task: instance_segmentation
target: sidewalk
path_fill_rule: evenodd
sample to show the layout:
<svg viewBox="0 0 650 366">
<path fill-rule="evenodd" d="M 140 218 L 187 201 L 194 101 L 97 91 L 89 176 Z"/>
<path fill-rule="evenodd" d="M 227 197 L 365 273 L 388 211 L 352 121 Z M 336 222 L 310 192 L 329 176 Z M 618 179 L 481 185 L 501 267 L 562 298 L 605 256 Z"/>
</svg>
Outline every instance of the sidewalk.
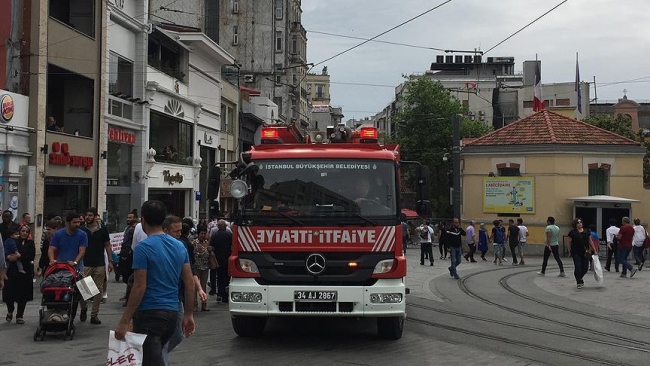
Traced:
<svg viewBox="0 0 650 366">
<path fill-rule="evenodd" d="M 573 275 L 573 263 L 570 257 L 561 257 L 565 268 L 566 278 L 557 277 L 559 270 L 554 259 L 550 258 L 545 277 L 537 276 L 536 272 L 541 270 L 542 256 L 526 257 L 526 266 L 512 266 L 510 257 L 503 267 L 510 267 L 514 270 L 528 269 L 532 271 L 522 273 L 521 276 L 535 276 L 533 282 L 539 289 L 554 295 L 585 304 L 628 314 L 642 316 L 650 318 L 650 285 L 650 262 L 646 262 L 649 266 L 637 272 L 633 278 L 619 278 L 612 265 L 612 272 L 604 271 L 604 281 L 602 285 L 596 282 L 592 270 L 584 276 L 585 286 L 581 291 L 577 289 L 575 279 Z M 445 259 L 439 259 L 439 252 L 434 247 L 434 266 L 429 266 L 429 261 L 425 259 L 425 265 L 420 265 L 420 248 L 408 248 L 407 253 L 407 272 L 406 285 L 410 290 L 410 296 L 442 302 L 449 301 L 437 289 L 437 284 L 441 281 L 454 281 L 450 276 L 447 268 L 450 264 L 449 257 Z M 480 254 L 474 256 L 478 263 L 471 263 L 464 260 L 458 267 L 458 272 L 461 277 L 471 273 L 497 268 L 492 262 L 493 258 L 485 256 L 489 261 L 481 261 Z M 509 272 L 504 269 L 504 276 Z M 497 282 L 493 286 L 500 286 Z M 538 295 L 541 299 L 544 295 Z"/>
</svg>

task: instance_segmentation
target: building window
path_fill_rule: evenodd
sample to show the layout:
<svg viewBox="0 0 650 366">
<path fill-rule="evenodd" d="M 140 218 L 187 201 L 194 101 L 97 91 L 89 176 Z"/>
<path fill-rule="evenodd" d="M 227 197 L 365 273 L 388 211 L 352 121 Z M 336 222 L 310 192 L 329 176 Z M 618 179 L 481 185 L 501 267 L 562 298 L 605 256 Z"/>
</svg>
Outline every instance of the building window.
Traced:
<svg viewBox="0 0 650 366">
<path fill-rule="evenodd" d="M 324 97 L 324 90 L 325 86 L 321 84 L 316 84 L 316 89 L 317 89 L 315 98 L 316 97 L 318 99 L 323 99 Z"/>
<path fill-rule="evenodd" d="M 65 218 L 70 213 L 78 213 L 83 211 L 90 207 L 91 179 L 72 178 L 64 177 L 46 177 L 45 180 L 44 206 L 47 214 L 54 214 Z"/>
<path fill-rule="evenodd" d="M 150 117 L 150 145 L 156 152 L 155 161 L 187 165 L 192 165 L 193 161 L 192 153 L 193 141 L 193 126 L 182 121 L 160 113 L 152 111 Z M 161 131 L 165 131 L 165 133 L 158 133 Z"/>
<path fill-rule="evenodd" d="M 520 170 L 519 167 L 513 168 L 515 167 L 508 167 L 504 168 L 498 169 L 499 176 L 506 177 L 517 177 L 521 176 Z"/>
<path fill-rule="evenodd" d="M 609 178 L 609 170 L 601 168 L 596 168 L 594 169 L 589 169 L 588 186 L 588 193 L 590 196 L 595 195 L 609 195 L 609 188 L 608 184 Z"/>
<path fill-rule="evenodd" d="M 84 34 L 94 38 L 95 32 L 95 5 L 96 1 L 82 0 L 49 0 L 49 16 L 70 27 Z"/>
<path fill-rule="evenodd" d="M 182 53 L 178 45 L 173 45 L 169 42 L 164 41 L 160 38 L 156 37 L 156 32 L 149 36 L 148 45 L 148 64 L 166 74 L 177 79 L 184 83 L 186 74 L 183 71 L 181 66 Z"/>
<path fill-rule="evenodd" d="M 298 82 L 298 78 L 296 73 L 293 73 L 292 75 L 293 85 L 297 85 Z"/>
<path fill-rule="evenodd" d="M 95 120 L 94 115 L 94 81 L 90 79 L 75 73 L 50 64 L 48 65 L 47 86 L 47 108 L 46 106 L 48 120 L 54 119 L 55 124 L 47 127 L 47 131 L 60 132 L 86 137 L 93 137 L 94 125 Z"/>
<path fill-rule="evenodd" d="M 132 119 L 133 103 L 126 100 L 133 97 L 133 63 L 112 52 L 109 54 L 109 95 L 110 93 L 108 108 L 110 114 L 127 119 Z"/>
<path fill-rule="evenodd" d="M 232 134 L 234 130 L 235 115 L 233 107 L 228 106 L 227 109 L 226 130 L 226 132 Z"/>
<path fill-rule="evenodd" d="M 274 103 L 278 106 L 278 114 L 283 114 L 281 113 L 282 109 L 282 97 L 274 97 L 273 99 Z"/>
<path fill-rule="evenodd" d="M 238 45 L 239 41 L 238 27 L 239 26 L 235 25 L 233 27 L 233 45 Z"/>
<path fill-rule="evenodd" d="M 283 1 L 285 0 L 275 0 L 275 18 L 278 19 L 282 19 L 283 17 Z"/>
<path fill-rule="evenodd" d="M 293 54 L 297 54 L 298 53 L 297 46 L 297 36 L 294 35 L 292 38 L 292 52 Z"/>
<path fill-rule="evenodd" d="M 276 52 L 282 51 L 282 32 L 280 31 L 276 31 L 276 43 L 275 48 Z"/>
<path fill-rule="evenodd" d="M 131 169 L 132 163 L 131 158 L 132 146 L 125 144 L 109 142 L 107 152 L 108 156 L 107 161 L 107 186 L 113 187 L 114 186 L 130 187 L 131 183 Z"/>
<path fill-rule="evenodd" d="M 533 101 L 524 101 L 523 104 L 523 108 L 533 108 Z"/>
<path fill-rule="evenodd" d="M 217 43 L 219 42 L 219 2 L 212 0 L 205 0 L 204 4 L 205 8 L 205 34 L 211 39 Z"/>
<path fill-rule="evenodd" d="M 570 106 L 570 100 L 569 98 L 565 98 L 563 99 L 556 99 L 555 104 L 557 106 Z"/>
</svg>

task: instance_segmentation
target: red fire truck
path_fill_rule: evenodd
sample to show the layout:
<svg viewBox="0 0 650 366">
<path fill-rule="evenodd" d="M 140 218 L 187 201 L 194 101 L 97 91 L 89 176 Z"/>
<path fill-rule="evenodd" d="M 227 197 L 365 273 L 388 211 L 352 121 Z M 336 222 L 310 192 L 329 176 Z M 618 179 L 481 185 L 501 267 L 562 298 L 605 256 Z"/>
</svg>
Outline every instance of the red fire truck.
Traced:
<svg viewBox="0 0 650 366">
<path fill-rule="evenodd" d="M 241 166 L 230 174 L 238 179 L 231 184 L 231 194 L 240 201 L 233 228 L 233 247 L 228 269 L 232 277 L 229 288 L 229 307 L 235 332 L 241 336 L 257 336 L 263 332 L 268 317 L 298 316 L 349 317 L 372 317 L 377 319 L 378 335 L 388 339 L 399 339 L 402 334 L 405 316 L 405 291 L 406 261 L 403 254 L 399 189 L 400 154 L 397 146 L 383 146 L 378 143 L 377 129 L 365 126 L 354 131 L 344 126 L 330 127 L 326 133 L 303 134 L 295 125 L 263 127 L 261 144 L 242 154 Z"/>
</svg>

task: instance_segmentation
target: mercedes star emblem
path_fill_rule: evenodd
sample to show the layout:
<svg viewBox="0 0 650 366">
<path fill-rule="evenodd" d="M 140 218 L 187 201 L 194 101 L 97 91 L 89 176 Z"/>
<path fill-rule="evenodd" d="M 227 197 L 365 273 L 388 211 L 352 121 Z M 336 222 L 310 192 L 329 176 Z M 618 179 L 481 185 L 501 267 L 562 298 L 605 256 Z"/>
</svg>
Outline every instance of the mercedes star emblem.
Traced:
<svg viewBox="0 0 650 366">
<path fill-rule="evenodd" d="M 307 271 L 313 275 L 317 275 L 321 274 L 325 270 L 326 264 L 326 260 L 324 256 L 320 254 L 315 253 L 309 255 L 306 260 L 306 267 Z"/>
</svg>

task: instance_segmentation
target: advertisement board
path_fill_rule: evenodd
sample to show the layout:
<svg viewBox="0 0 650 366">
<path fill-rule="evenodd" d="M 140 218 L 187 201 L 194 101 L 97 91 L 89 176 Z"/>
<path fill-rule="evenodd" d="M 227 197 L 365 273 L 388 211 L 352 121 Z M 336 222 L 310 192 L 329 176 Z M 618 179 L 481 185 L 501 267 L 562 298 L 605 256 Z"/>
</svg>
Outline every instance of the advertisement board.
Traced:
<svg viewBox="0 0 650 366">
<path fill-rule="evenodd" d="M 485 177 L 483 180 L 483 213 L 507 213 L 530 214 L 535 214 L 535 186 L 533 177 Z"/>
</svg>

